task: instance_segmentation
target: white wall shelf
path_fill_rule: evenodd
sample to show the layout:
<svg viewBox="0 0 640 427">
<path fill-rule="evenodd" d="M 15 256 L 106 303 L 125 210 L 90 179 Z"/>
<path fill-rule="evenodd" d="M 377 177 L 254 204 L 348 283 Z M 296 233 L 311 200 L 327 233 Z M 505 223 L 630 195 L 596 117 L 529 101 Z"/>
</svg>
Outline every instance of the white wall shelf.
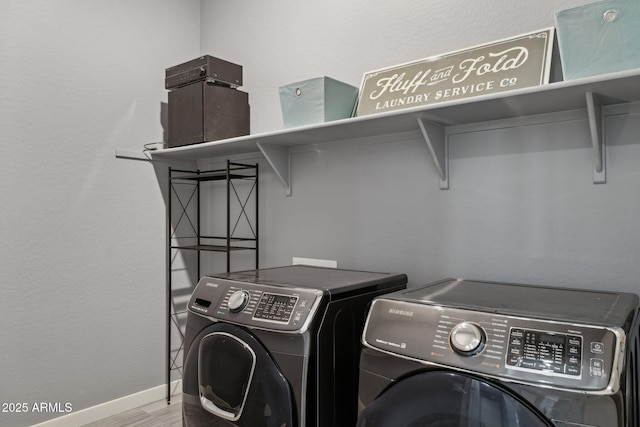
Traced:
<svg viewBox="0 0 640 427">
<path fill-rule="evenodd" d="M 153 159 L 169 161 L 193 161 L 210 158 L 222 158 L 227 156 L 260 151 L 274 169 L 285 188 L 287 195 L 291 195 L 291 147 L 395 134 L 420 130 L 433 158 L 440 180 L 440 188 L 448 189 L 448 147 L 446 130 L 448 126 L 583 109 L 588 120 L 594 154 L 594 183 L 606 183 L 605 146 L 603 123 L 601 110 L 603 106 L 640 101 L 640 69 L 627 71 L 515 90 L 459 100 L 448 101 L 424 106 L 324 123 L 166 149 L 156 150 L 151 153 Z"/>
</svg>

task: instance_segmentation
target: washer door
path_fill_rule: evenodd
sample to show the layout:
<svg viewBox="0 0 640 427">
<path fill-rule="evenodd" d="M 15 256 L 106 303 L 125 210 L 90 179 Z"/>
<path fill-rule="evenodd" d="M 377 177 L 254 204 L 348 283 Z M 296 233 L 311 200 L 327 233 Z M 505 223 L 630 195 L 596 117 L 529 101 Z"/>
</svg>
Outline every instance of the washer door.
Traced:
<svg viewBox="0 0 640 427">
<path fill-rule="evenodd" d="M 248 331 L 240 327 L 228 324 L 221 323 L 211 325 L 199 333 L 185 357 L 185 370 L 183 382 L 183 425 L 190 427 L 200 426 L 277 427 L 294 427 L 295 403 L 292 396 L 290 385 L 265 347 Z"/>
<path fill-rule="evenodd" d="M 417 374 L 399 381 L 393 385 L 362 411 L 358 419 L 357 427 L 553 427 L 554 425 L 523 400 L 508 390 L 499 386 L 466 374 L 442 371 L 431 371 Z"/>
<path fill-rule="evenodd" d="M 235 421 L 239 419 L 243 411 L 252 380 L 256 364 L 256 355 L 248 343 L 230 333 L 217 331 L 207 335 L 201 340 L 199 348 L 198 377 L 200 401 L 203 408 L 209 412 L 224 419 Z"/>
</svg>

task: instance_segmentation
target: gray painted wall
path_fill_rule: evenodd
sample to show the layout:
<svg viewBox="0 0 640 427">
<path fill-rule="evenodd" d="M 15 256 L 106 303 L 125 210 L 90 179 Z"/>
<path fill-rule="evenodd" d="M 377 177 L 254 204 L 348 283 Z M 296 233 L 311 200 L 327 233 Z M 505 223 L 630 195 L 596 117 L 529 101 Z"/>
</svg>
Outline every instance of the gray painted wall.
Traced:
<svg viewBox="0 0 640 427">
<path fill-rule="evenodd" d="M 163 69 L 199 55 L 199 1 L 143 0 L 125 1 L 35 0 L 25 1 L 0 0 L 0 218 L 0 325 L 0 402 L 27 403 L 52 402 L 70 403 L 75 411 L 164 384 L 165 343 L 164 202 L 153 166 L 147 162 L 115 158 L 115 149 L 141 150 L 143 144 L 164 140 L 160 105 L 167 102 Z M 62 414 L 58 413 L 0 414 L 0 426 L 27 426 Z"/>
<path fill-rule="evenodd" d="M 639 119 L 637 106 L 608 119 L 607 185 L 592 184 L 592 156 L 585 110 L 526 121 L 526 126 L 515 126 L 513 120 L 461 127 L 450 138 L 450 191 L 439 191 L 436 171 L 419 134 L 352 142 L 340 142 L 296 149 L 292 156 L 293 196 L 287 197 L 267 162 L 262 162 L 261 199 L 262 266 L 290 263 L 292 256 L 335 259 L 340 267 L 390 270 L 408 273 L 412 286 L 447 277 L 455 277 L 640 291 L 640 267 L 636 261 L 640 248 L 640 228 L 638 224 L 640 169 Z M 554 12 L 591 1 L 560 1 L 514 2 L 505 0 L 429 2 L 407 1 L 401 3 L 327 0 L 307 2 L 288 1 L 251 3 L 231 0 L 202 1 L 202 52 L 223 57 L 244 65 L 245 87 L 250 95 L 253 134 L 283 128 L 277 86 L 325 74 L 359 87 L 363 72 L 553 26 Z"/>
</svg>

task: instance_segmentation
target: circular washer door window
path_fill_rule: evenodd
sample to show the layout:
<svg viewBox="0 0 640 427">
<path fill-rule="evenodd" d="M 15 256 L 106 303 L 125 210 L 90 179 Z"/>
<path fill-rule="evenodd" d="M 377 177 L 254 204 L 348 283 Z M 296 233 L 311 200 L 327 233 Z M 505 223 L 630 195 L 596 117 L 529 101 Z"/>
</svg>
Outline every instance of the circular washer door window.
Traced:
<svg viewBox="0 0 640 427">
<path fill-rule="evenodd" d="M 379 397 L 362 411 L 358 419 L 357 427 L 553 427 L 554 425 L 535 409 L 518 396 L 506 389 L 472 376 L 448 371 L 431 371 L 417 374 L 401 380 L 389 388 Z"/>
</svg>

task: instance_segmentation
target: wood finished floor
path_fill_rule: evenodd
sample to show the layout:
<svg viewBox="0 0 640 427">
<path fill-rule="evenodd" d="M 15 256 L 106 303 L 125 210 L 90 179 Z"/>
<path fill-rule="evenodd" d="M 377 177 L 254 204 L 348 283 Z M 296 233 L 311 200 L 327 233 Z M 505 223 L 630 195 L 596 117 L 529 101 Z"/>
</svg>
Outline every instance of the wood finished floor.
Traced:
<svg viewBox="0 0 640 427">
<path fill-rule="evenodd" d="M 182 427 L 182 407 L 181 396 L 174 396 L 168 406 L 165 400 L 160 401 L 141 407 L 137 408 L 100 420 L 81 426 L 82 427 Z"/>
</svg>

